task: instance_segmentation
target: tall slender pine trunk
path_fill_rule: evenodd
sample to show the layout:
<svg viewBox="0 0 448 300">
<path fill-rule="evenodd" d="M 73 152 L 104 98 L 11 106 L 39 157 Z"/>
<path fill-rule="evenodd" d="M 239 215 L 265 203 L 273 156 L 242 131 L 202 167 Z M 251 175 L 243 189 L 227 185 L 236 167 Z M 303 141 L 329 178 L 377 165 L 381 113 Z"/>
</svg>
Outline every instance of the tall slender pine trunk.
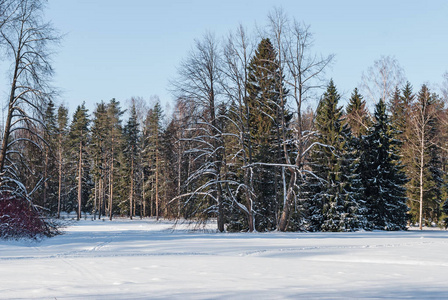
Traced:
<svg viewBox="0 0 448 300">
<path fill-rule="evenodd" d="M 133 188 L 134 183 L 133 181 L 134 175 L 134 161 L 131 157 L 131 178 L 130 182 L 131 186 L 130 186 L 129 209 L 130 218 L 132 221 L 133 217 L 133 197 L 134 187 Z"/>
<path fill-rule="evenodd" d="M 109 215 L 109 219 L 112 220 L 113 214 L 113 194 L 114 188 L 113 190 L 114 184 L 113 180 L 114 178 L 114 146 L 112 146 L 112 151 L 111 166 L 109 177 L 109 208 L 110 206 Z M 112 138 L 112 145 L 114 144 L 114 138 Z"/>
<path fill-rule="evenodd" d="M 58 175 L 58 201 L 57 216 L 58 220 L 60 217 L 61 207 L 61 203 L 62 185 L 62 141 L 61 139 L 63 138 L 60 138 L 59 145 L 59 156 Z"/>
<path fill-rule="evenodd" d="M 155 182 L 155 191 L 156 209 L 156 220 L 159 220 L 159 162 L 158 143 L 158 138 L 157 136 L 156 143 L 156 163 Z"/>
<path fill-rule="evenodd" d="M 79 221 L 81 217 L 81 213 L 82 195 L 82 140 L 80 140 L 79 153 L 79 159 L 78 178 L 78 213 L 77 220 Z M 82 131 L 81 134 L 82 136 Z"/>
</svg>

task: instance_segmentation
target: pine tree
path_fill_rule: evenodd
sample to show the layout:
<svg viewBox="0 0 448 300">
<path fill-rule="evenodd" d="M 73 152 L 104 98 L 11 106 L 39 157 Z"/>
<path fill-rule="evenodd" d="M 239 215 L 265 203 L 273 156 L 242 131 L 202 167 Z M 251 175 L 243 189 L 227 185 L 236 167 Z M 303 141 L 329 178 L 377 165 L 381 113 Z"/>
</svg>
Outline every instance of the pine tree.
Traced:
<svg viewBox="0 0 448 300">
<path fill-rule="evenodd" d="M 161 198 L 162 176 L 162 124 L 163 112 L 159 103 L 156 103 L 153 108 L 149 110 L 145 121 L 145 125 L 144 147 L 143 151 L 145 158 L 145 166 L 147 169 L 148 174 L 145 185 L 150 190 L 148 190 L 150 197 L 154 201 L 151 201 L 151 207 L 155 208 L 151 211 L 151 215 L 155 215 L 158 220 L 161 210 Z"/>
<path fill-rule="evenodd" d="M 124 147 L 123 152 L 125 160 L 125 166 L 127 171 L 124 179 L 128 184 L 127 192 L 128 194 L 128 206 L 121 202 L 122 210 L 126 209 L 131 220 L 136 214 L 136 204 L 138 195 L 136 183 L 138 180 L 137 175 L 140 162 L 139 160 L 140 148 L 140 133 L 136 110 L 135 103 L 132 103 L 130 112 L 130 116 L 127 123 L 124 128 Z"/>
<path fill-rule="evenodd" d="M 407 181 L 398 153 L 398 148 L 401 144 L 399 140 L 395 139 L 397 132 L 391 125 L 391 122 L 386 113 L 386 105 L 381 99 L 376 106 L 374 115 L 375 122 L 369 131 L 368 135 L 363 138 L 363 151 L 361 159 L 361 176 L 365 192 L 367 204 L 368 229 L 393 230 L 402 230 L 406 228 L 407 219 L 406 190 L 404 186 Z"/>
<path fill-rule="evenodd" d="M 70 128 L 69 137 L 70 151 L 76 167 L 74 171 L 76 179 L 77 193 L 77 219 L 81 219 L 81 212 L 89 197 L 90 191 L 90 179 L 89 177 L 90 173 L 88 161 L 87 147 L 89 140 L 89 125 L 88 112 L 84 103 L 80 106 L 78 106 L 73 117 Z"/>
<path fill-rule="evenodd" d="M 62 209 L 62 204 L 63 186 L 66 180 L 65 179 L 68 158 L 67 157 L 67 148 L 68 148 L 66 144 L 68 136 L 68 110 L 62 105 L 58 107 L 57 122 L 57 126 L 56 130 L 57 134 L 57 153 L 58 175 L 58 199 L 57 218 L 60 218 L 60 213 Z"/>
<path fill-rule="evenodd" d="M 316 149 L 311 155 L 310 162 L 313 173 L 318 179 L 312 180 L 311 191 L 311 198 L 308 203 L 309 225 L 309 230 L 336 231 L 346 231 L 355 230 L 363 226 L 362 188 L 357 166 L 358 162 L 355 149 L 351 145 L 352 137 L 348 126 L 343 123 L 342 108 L 338 106 L 340 97 L 332 80 L 330 82 L 316 112 L 316 123 L 317 135 L 315 141 Z"/>
<path fill-rule="evenodd" d="M 108 167 L 107 156 L 107 147 L 106 142 L 110 133 L 110 122 L 106 105 L 102 100 L 101 102 L 97 104 L 96 108 L 93 114 L 91 133 L 90 153 L 93 162 L 92 171 L 94 182 L 93 202 L 94 218 L 96 218 L 96 213 L 99 212 L 99 218 L 105 214 L 106 203 L 107 185 L 106 174 Z"/>
<path fill-rule="evenodd" d="M 163 217 L 170 218 L 179 218 L 181 214 L 181 207 L 177 201 L 169 205 L 168 203 L 181 193 L 177 192 L 182 184 L 178 177 L 177 162 L 180 157 L 178 157 L 180 151 L 176 137 L 178 128 L 173 119 L 162 132 L 161 137 L 161 167 L 162 178 L 164 199 L 164 204 L 165 210 L 169 213 Z"/>
<path fill-rule="evenodd" d="M 115 166 L 118 164 L 120 153 L 122 152 L 123 142 L 123 131 L 121 122 L 121 118 L 124 113 L 120 107 L 120 102 L 114 98 L 110 100 L 107 106 L 108 124 L 108 131 L 109 133 L 105 142 L 107 163 L 107 174 L 108 196 L 109 218 L 111 221 L 115 208 L 114 203 L 116 191 L 115 192 L 116 186 L 120 180 L 116 175 L 121 171 Z"/>
</svg>

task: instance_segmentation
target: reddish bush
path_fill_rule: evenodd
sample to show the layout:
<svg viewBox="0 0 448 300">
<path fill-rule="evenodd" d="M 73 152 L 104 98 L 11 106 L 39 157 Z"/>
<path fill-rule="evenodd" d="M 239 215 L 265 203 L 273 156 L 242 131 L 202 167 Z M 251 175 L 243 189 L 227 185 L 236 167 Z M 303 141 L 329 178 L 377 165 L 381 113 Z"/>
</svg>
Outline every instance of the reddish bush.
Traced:
<svg viewBox="0 0 448 300">
<path fill-rule="evenodd" d="M 29 202 L 24 199 L 4 194 L 0 194 L 0 238 L 34 238 L 42 236 L 52 236 L 55 232 L 55 227 L 47 223 L 41 216 L 37 209 Z"/>
</svg>

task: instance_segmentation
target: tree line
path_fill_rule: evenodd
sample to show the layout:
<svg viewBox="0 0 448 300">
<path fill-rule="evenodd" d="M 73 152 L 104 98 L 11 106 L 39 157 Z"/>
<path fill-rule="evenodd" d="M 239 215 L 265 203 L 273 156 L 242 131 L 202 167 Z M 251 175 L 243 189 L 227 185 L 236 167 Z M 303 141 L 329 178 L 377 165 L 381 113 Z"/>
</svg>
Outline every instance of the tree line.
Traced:
<svg viewBox="0 0 448 300">
<path fill-rule="evenodd" d="M 424 85 L 415 93 L 410 83 L 403 80 L 396 60 L 382 56 L 363 78 L 364 84 L 354 90 L 344 110 L 335 81 L 325 79 L 325 72 L 335 56 L 316 55 L 312 49 L 314 41 L 309 26 L 290 18 L 279 8 L 268 14 L 268 26 L 252 35 L 242 26 L 224 38 L 219 39 L 209 33 L 198 40 L 178 69 L 178 74 L 171 82 L 171 90 L 176 99 L 174 111 L 167 117 L 156 100 L 149 109 L 142 98 L 133 98 L 126 110 L 116 99 L 98 102 L 91 115 L 82 103 L 71 116 L 65 106 L 55 104 L 46 86 L 38 86 L 51 71 L 50 66 L 40 64 L 29 72 L 43 71 L 29 76 L 14 73 L 8 117 L 3 129 L 0 165 L 2 191 L 23 196 L 49 215 L 59 217 L 62 211 L 76 211 L 78 219 L 86 212 L 92 213 L 94 218 L 112 218 L 117 216 L 179 218 L 203 221 L 216 218 L 218 231 L 318 231 L 403 230 L 409 224 L 439 223 L 448 211 L 447 194 L 447 127 L 446 89 L 439 96 Z M 28 97 L 23 84 L 16 84 L 22 77 L 36 91 Z M 26 54 L 18 54 L 18 67 L 28 68 Z M 43 52 L 36 52 L 33 62 L 44 58 Z M 51 31 L 43 30 L 44 36 L 52 37 Z M 28 4 L 40 1 L 11 1 Z"/>
</svg>

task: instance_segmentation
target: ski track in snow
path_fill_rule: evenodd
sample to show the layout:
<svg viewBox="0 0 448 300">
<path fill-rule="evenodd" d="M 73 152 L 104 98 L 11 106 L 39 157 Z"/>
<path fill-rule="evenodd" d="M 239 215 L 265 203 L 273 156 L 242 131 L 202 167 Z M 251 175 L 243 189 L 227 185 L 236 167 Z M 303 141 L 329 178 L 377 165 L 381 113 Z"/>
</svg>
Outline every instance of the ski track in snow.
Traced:
<svg viewBox="0 0 448 300">
<path fill-rule="evenodd" d="M 163 299 L 240 299 L 257 298 L 261 299 L 306 298 L 342 299 L 349 298 L 407 298 L 411 299 L 448 298 L 448 291 L 445 280 L 448 270 L 448 232 L 436 230 L 399 232 L 313 233 L 248 233 L 220 234 L 208 229 L 192 231 L 191 226 L 181 225 L 173 229 L 173 224 L 167 221 L 143 220 L 118 220 L 102 222 L 85 220 L 71 223 L 62 235 L 36 242 L 18 241 L 0 241 L 0 299 Z"/>
</svg>

